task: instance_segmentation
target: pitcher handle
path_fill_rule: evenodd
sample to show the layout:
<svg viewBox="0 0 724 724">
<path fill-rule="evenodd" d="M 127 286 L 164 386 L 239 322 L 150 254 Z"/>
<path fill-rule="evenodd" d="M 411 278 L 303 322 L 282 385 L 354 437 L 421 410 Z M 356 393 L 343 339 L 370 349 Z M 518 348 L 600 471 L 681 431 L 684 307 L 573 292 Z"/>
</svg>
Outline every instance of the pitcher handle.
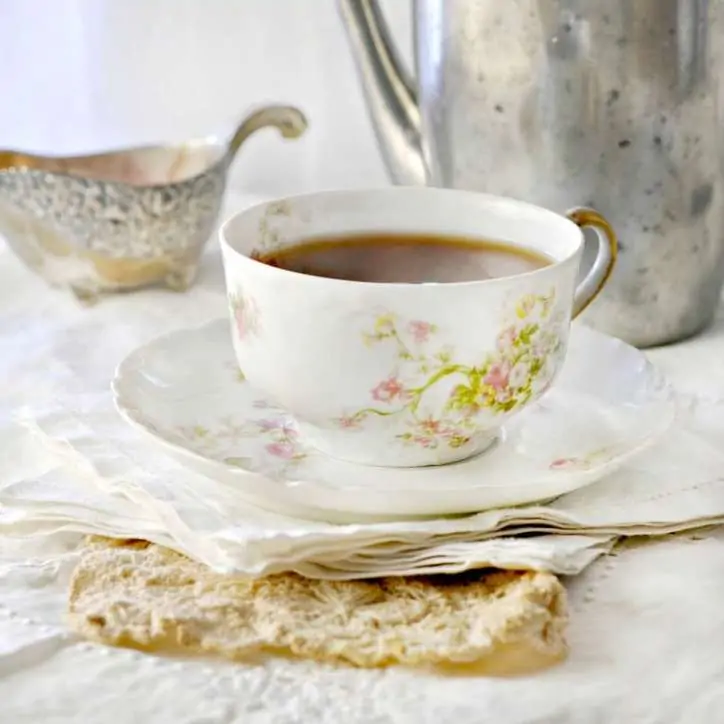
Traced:
<svg viewBox="0 0 724 724">
<path fill-rule="evenodd" d="M 585 277 L 576 288 L 574 295 L 572 318 L 579 316 L 598 295 L 608 280 L 614 268 L 618 251 L 618 244 L 616 235 L 611 225 L 603 216 L 593 209 L 582 207 L 570 210 L 564 215 L 581 229 L 590 228 L 595 231 L 598 243 L 596 258 L 591 268 Z"/>
</svg>

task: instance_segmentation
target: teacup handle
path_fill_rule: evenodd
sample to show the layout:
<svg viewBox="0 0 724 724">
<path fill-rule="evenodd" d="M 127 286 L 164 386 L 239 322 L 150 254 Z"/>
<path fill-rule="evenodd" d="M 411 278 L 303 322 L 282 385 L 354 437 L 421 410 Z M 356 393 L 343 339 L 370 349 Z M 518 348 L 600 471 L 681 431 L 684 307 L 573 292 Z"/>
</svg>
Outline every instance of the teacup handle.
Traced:
<svg viewBox="0 0 724 724">
<path fill-rule="evenodd" d="M 598 295 L 608 280 L 616 262 L 618 247 L 616 234 L 610 224 L 601 214 L 590 208 L 581 207 L 569 210 L 565 215 L 570 220 L 582 229 L 591 228 L 597 233 L 598 245 L 596 258 L 589 272 L 576 288 L 574 295 L 572 318 L 576 318 Z"/>
</svg>

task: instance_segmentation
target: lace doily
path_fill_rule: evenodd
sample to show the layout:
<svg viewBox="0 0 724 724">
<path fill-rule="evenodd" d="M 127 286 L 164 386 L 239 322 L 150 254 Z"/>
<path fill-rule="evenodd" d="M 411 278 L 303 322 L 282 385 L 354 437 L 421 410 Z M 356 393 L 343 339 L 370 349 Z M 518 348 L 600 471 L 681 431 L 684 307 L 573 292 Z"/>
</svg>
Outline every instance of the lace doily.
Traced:
<svg viewBox="0 0 724 724">
<path fill-rule="evenodd" d="M 85 637 L 107 643 L 153 651 L 190 654 L 209 653 L 232 659 L 248 659 L 258 652 L 282 652 L 308 659 L 345 662 L 360 666 L 482 663 L 487 671 L 522 667 L 529 669 L 552 663 L 566 654 L 564 632 L 567 620 L 564 589 L 553 574 L 530 572 L 480 572 L 461 577 L 389 578 L 372 581 L 325 581 L 305 579 L 295 574 L 281 574 L 259 579 L 220 575 L 174 551 L 142 541 L 115 541 L 95 537 L 84 550 L 70 586 L 70 627 Z"/>
</svg>

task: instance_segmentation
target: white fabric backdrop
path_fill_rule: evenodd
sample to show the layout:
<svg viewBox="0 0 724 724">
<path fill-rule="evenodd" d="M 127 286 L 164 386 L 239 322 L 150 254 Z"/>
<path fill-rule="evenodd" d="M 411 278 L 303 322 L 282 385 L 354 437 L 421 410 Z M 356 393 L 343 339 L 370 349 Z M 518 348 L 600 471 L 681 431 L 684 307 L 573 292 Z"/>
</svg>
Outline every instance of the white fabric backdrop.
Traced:
<svg viewBox="0 0 724 724">
<path fill-rule="evenodd" d="M 0 0 L 0 99 L 0 146 L 60 153 L 191 136 L 229 127 L 246 107 L 269 100 L 299 104 L 312 123 L 308 137 L 300 144 L 281 144 L 272 132 L 254 139 L 239 157 L 233 180 L 241 188 L 264 194 L 293 192 L 319 187 L 375 185 L 386 179 L 373 137 L 334 0 L 52 0 Z M 406 0 L 388 0 L 382 3 L 404 55 L 410 56 L 410 3 Z"/>
</svg>

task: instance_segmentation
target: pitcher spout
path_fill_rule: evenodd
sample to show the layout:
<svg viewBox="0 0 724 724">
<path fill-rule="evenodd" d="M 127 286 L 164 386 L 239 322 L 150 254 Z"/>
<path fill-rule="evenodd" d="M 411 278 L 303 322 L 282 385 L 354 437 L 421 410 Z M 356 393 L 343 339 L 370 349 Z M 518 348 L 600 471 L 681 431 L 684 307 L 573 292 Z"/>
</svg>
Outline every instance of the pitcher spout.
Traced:
<svg viewBox="0 0 724 724">
<path fill-rule="evenodd" d="M 403 67 L 390 36 L 389 30 L 376 0 L 338 0 L 339 13 L 345 26 L 375 134 L 390 176 L 395 183 L 402 185 L 425 185 L 428 176 L 422 148 L 420 112 L 413 83 Z"/>
</svg>

